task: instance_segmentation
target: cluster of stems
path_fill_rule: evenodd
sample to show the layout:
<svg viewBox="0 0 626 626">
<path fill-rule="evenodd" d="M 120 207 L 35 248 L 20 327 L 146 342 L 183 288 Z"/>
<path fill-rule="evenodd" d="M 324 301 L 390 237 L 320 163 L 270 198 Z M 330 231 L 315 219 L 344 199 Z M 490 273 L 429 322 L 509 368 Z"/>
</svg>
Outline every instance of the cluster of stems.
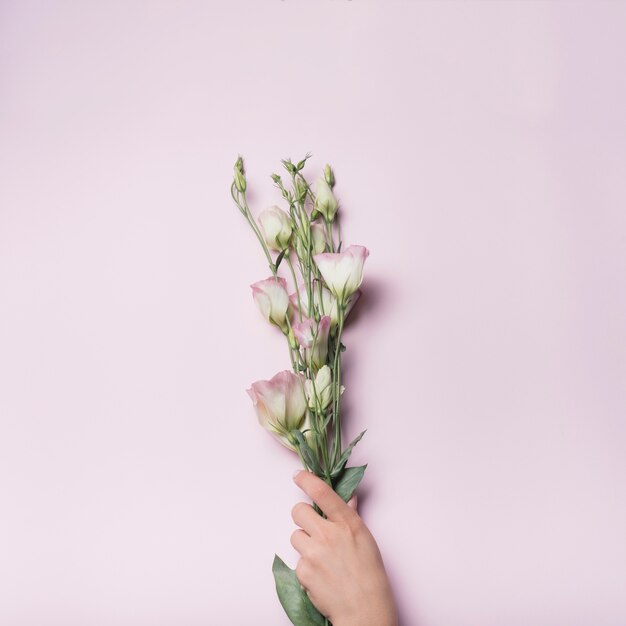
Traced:
<svg viewBox="0 0 626 626">
<path fill-rule="evenodd" d="M 291 364 L 295 373 L 304 375 L 312 383 L 315 405 L 311 412 L 311 435 L 305 441 L 290 434 L 291 440 L 297 450 L 304 467 L 320 476 L 331 486 L 334 474 L 341 469 L 342 442 L 340 411 L 341 379 L 341 352 L 345 348 L 341 342 L 346 310 L 346 302 L 336 301 L 337 322 L 329 335 L 328 344 L 328 365 L 332 372 L 331 400 L 327 408 L 322 408 L 315 384 L 316 375 L 320 368 L 313 360 L 321 316 L 331 313 L 324 310 L 323 279 L 314 261 L 312 225 L 316 220 L 324 223 L 326 235 L 325 252 L 339 252 L 341 248 L 339 223 L 335 214 L 332 219 L 325 218 L 315 207 L 316 199 L 315 194 L 302 172 L 309 155 L 295 165 L 289 158 L 281 162 L 287 173 L 287 183 L 277 174 L 272 174 L 272 179 L 288 206 L 288 211 L 291 221 L 292 234 L 288 246 L 277 252 L 271 251 L 266 242 L 262 231 L 251 213 L 246 196 L 247 184 L 241 156 L 235 165 L 235 174 L 231 189 L 232 198 L 252 229 L 265 255 L 274 278 L 278 281 L 278 270 L 282 263 L 286 264 L 293 281 L 297 303 L 294 319 L 301 322 L 305 317 L 315 321 L 312 348 L 304 349 L 297 342 L 292 329 L 292 322 L 287 315 L 287 327 L 284 333 L 288 346 Z M 327 165 L 326 180 L 330 186 L 334 185 L 334 177 Z"/>
</svg>

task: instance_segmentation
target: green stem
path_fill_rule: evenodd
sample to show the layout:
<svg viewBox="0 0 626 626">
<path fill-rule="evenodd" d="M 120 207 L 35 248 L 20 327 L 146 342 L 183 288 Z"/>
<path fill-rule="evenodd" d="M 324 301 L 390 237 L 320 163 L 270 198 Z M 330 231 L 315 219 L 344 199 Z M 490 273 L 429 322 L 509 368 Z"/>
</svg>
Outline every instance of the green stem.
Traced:
<svg viewBox="0 0 626 626">
<path fill-rule="evenodd" d="M 285 254 L 285 258 L 291 273 L 294 282 L 295 290 L 297 296 L 298 308 L 298 313 L 300 322 L 302 322 L 302 315 L 300 293 L 297 279 L 296 274 L 290 257 L 291 255 L 290 252 Z"/>
<path fill-rule="evenodd" d="M 335 350 L 333 370 L 333 418 L 335 430 L 333 462 L 333 467 L 338 461 L 341 454 L 341 421 L 339 412 L 340 404 L 340 389 L 341 383 L 340 360 L 340 355 L 341 339 L 343 330 L 345 309 L 342 303 L 337 302 L 338 318 L 338 327 Z"/>
</svg>

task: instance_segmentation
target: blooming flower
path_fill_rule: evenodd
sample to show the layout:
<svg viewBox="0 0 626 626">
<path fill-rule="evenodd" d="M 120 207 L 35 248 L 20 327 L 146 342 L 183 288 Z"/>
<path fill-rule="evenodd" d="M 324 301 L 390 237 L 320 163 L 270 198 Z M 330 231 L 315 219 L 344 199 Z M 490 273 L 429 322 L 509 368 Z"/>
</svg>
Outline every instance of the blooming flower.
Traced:
<svg viewBox="0 0 626 626">
<path fill-rule="evenodd" d="M 251 285 L 254 300 L 265 318 L 271 323 L 279 327 L 286 335 L 288 331 L 288 316 L 290 312 L 290 302 L 285 279 L 280 277 L 277 278 L 272 277 L 258 282 Z"/>
<path fill-rule="evenodd" d="M 319 324 L 313 319 L 304 317 L 301 322 L 297 322 L 293 324 L 293 333 L 300 346 L 307 350 L 306 360 L 310 358 L 313 364 L 316 368 L 320 368 L 326 363 L 328 354 L 328 338 L 331 324 L 331 320 L 330 316 L 325 315 L 320 318 Z"/>
<path fill-rule="evenodd" d="M 266 242 L 269 248 L 277 251 L 281 251 L 288 247 L 292 233 L 291 217 L 277 206 L 272 206 L 260 212 L 258 219 Z"/>
<path fill-rule="evenodd" d="M 246 391 L 252 400 L 260 425 L 276 436 L 281 443 L 292 450 L 296 449 L 290 440 L 289 434 L 292 430 L 308 428 L 307 400 L 304 390 L 304 382 L 303 377 L 288 370 L 284 370 L 268 380 L 255 381 Z"/>
<path fill-rule="evenodd" d="M 348 297 L 355 293 L 361 284 L 363 276 L 363 269 L 364 263 L 369 254 L 368 249 L 362 246 L 352 245 L 344 251 L 339 253 L 324 253 L 313 256 L 314 260 L 326 284 L 341 306 L 345 306 Z"/>
<path fill-rule="evenodd" d="M 338 203 L 333 193 L 332 189 L 323 176 L 316 181 L 315 203 L 314 208 L 323 216 L 325 220 L 329 222 L 333 220 L 336 214 L 338 206 Z"/>
</svg>

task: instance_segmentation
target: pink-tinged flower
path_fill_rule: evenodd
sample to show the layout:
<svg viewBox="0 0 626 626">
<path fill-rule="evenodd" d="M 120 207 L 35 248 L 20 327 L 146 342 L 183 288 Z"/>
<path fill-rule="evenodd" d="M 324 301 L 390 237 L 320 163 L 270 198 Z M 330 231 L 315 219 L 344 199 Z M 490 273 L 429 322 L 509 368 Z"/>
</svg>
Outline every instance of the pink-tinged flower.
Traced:
<svg viewBox="0 0 626 626">
<path fill-rule="evenodd" d="M 293 333 L 300 346 L 306 349 L 306 355 L 307 361 L 310 359 L 316 368 L 320 368 L 326 363 L 328 354 L 328 338 L 331 324 L 331 320 L 330 316 L 326 315 L 321 317 L 318 324 L 313 318 L 303 318 L 302 322 L 296 322 L 293 326 Z"/>
<path fill-rule="evenodd" d="M 339 302 L 341 306 L 345 306 L 348 297 L 355 293 L 361 284 L 363 276 L 363 265 L 370 252 L 364 246 L 352 245 L 344 251 L 339 253 L 324 253 L 313 256 L 314 260 L 327 286 Z"/>
<path fill-rule="evenodd" d="M 292 225 L 290 216 L 287 213 L 276 206 L 272 206 L 260 212 L 258 219 L 266 242 L 269 248 L 277 251 L 281 251 L 288 247 L 292 233 Z"/>
<path fill-rule="evenodd" d="M 277 373 L 271 380 L 255 381 L 247 391 L 252 400 L 260 424 L 279 439 L 282 444 L 291 449 L 296 450 L 288 437 L 291 430 L 308 428 L 307 400 L 304 389 L 304 378 L 288 370 Z"/>
<path fill-rule="evenodd" d="M 290 302 L 285 279 L 280 277 L 276 279 L 271 277 L 257 282 L 251 285 L 254 300 L 264 317 L 271 323 L 277 326 L 286 334 L 288 331 L 288 323 L 287 319 L 290 312 Z"/>
<path fill-rule="evenodd" d="M 315 307 L 320 315 L 328 315 L 331 319 L 331 330 L 335 328 L 338 323 L 338 317 L 337 300 L 329 290 L 323 285 L 321 289 L 322 296 L 320 300 L 319 286 L 315 285 L 313 301 Z M 358 290 L 348 298 L 345 303 L 344 319 L 346 318 L 360 297 L 362 291 Z M 308 316 L 308 298 L 304 284 L 299 286 L 300 298 L 300 302 L 302 310 L 302 316 Z M 297 295 L 295 292 L 289 296 L 292 309 L 296 314 L 299 308 Z M 295 313 L 292 322 L 293 323 L 299 318 Z"/>
</svg>

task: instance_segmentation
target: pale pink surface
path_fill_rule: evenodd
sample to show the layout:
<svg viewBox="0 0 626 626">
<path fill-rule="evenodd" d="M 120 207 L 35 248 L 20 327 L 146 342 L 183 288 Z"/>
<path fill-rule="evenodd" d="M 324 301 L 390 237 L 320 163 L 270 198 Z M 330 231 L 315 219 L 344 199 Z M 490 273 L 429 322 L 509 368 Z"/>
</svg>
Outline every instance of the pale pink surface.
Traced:
<svg viewBox="0 0 626 626">
<path fill-rule="evenodd" d="M 289 366 L 282 335 L 259 316 L 247 285 L 268 275 L 267 263 L 228 191 L 237 152 L 245 155 L 255 212 L 280 200 L 268 177 L 282 157 L 314 152 L 309 172 L 316 177 L 327 160 L 335 167 L 346 242 L 370 248 L 362 294 L 345 337 L 347 436 L 369 429 L 353 458 L 370 464 L 359 496 L 360 510 L 378 539 L 398 597 L 404 626 L 623 626 L 626 622 L 626 423 L 626 223 L 624 173 L 626 158 L 626 4 L 617 2 L 424 3 L 416 2 L 4 2 L 0 9 L 0 623 L 12 626 L 287 625 L 275 596 L 270 566 L 275 551 L 295 565 L 289 511 L 300 494 L 291 481 L 296 459 L 260 428 L 245 388 Z"/>
</svg>

